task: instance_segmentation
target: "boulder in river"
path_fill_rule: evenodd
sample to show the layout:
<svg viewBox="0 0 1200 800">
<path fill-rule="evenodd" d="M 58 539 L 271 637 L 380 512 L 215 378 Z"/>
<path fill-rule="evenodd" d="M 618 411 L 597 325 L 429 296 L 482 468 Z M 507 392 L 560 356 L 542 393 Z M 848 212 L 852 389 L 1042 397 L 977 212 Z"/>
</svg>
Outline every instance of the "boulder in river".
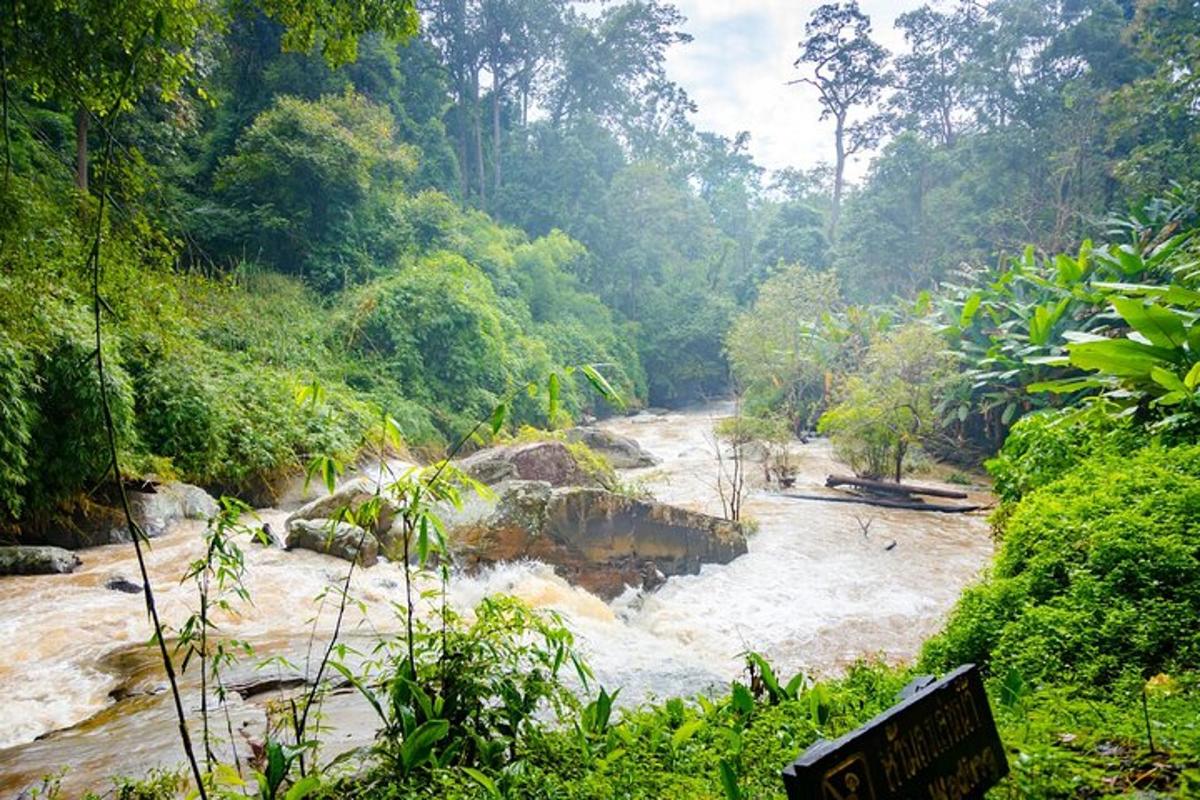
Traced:
<svg viewBox="0 0 1200 800">
<path fill-rule="evenodd" d="M 350 561 L 356 560 L 361 567 L 372 567 L 378 561 L 379 545 L 375 536 L 359 527 L 345 522 L 337 522 L 327 519 L 298 519 L 289 521 L 286 543 L 287 549 L 305 549 Z"/>
<path fill-rule="evenodd" d="M 105 588 L 114 591 L 130 594 L 139 594 L 143 592 L 143 587 L 141 584 L 131 580 L 119 574 L 114 573 L 107 578 L 105 584 Z"/>
<path fill-rule="evenodd" d="M 554 489 L 544 482 L 513 482 L 490 517 L 480 523 L 450 532 L 461 562 L 470 567 L 530 558 L 552 565 L 560 575 L 606 599 L 613 599 L 628 586 L 655 585 L 645 579 L 651 570 L 666 576 L 698 573 L 702 563 L 726 563 L 747 552 L 744 529 L 739 524 L 655 502 L 637 499 L 601 489 L 575 487 Z"/>
<path fill-rule="evenodd" d="M 569 442 L 580 442 L 592 450 L 605 456 L 614 468 L 627 469 L 654 466 L 659 462 L 634 439 L 596 427 L 577 427 L 568 431 L 566 435 Z"/>
<path fill-rule="evenodd" d="M 458 466 L 476 480 L 492 486 L 510 480 L 544 481 L 555 487 L 570 486 L 599 486 L 599 481 L 582 467 L 564 443 L 560 441 L 550 440 L 529 443 L 495 447 L 479 451 L 461 460 Z"/>
<path fill-rule="evenodd" d="M 19 545 L 0 547 L 0 575 L 37 575 L 70 573 L 82 563 L 75 553 L 63 548 L 48 546 Z"/>
<path fill-rule="evenodd" d="M 31 543 L 78 549 L 91 546 L 130 542 L 130 536 L 125 516 L 119 505 L 114 488 L 102 501 L 84 498 L 42 524 L 24 532 L 24 538 Z M 206 520 L 216 514 L 218 509 L 216 501 L 201 488 L 186 483 L 142 481 L 126 489 L 133 520 L 149 538 L 159 536 L 175 523 L 184 519 Z"/>
<path fill-rule="evenodd" d="M 301 520 L 328 520 L 337 516 L 343 508 L 356 513 L 369 501 L 376 497 L 376 482 L 366 477 L 360 477 L 349 481 L 337 488 L 335 492 L 307 503 L 288 517 L 285 526 L 290 532 L 293 522 Z M 391 528 L 400 509 L 386 493 L 379 493 L 380 504 L 378 517 L 371 532 L 377 535 Z"/>
</svg>

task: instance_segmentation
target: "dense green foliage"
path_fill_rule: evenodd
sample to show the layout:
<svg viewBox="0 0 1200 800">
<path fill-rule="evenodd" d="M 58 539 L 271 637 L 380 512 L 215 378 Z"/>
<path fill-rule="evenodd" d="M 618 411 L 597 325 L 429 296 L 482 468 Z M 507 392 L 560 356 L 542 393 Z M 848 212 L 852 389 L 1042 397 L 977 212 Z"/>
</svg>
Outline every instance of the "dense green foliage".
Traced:
<svg viewBox="0 0 1200 800">
<path fill-rule="evenodd" d="M 1200 513 L 1200 450 L 1193 446 L 1168 449 L 1153 445 L 1132 455 L 1107 453 L 1089 457 L 1054 481 L 1027 494 L 1004 522 L 1001 545 L 991 577 L 965 595 L 944 633 L 926 646 L 926 663 L 941 667 L 964 661 L 986 662 L 997 675 L 1014 669 L 1024 680 L 1101 687 L 1123 680 L 1137 683 L 1161 672 L 1171 674 L 1194 667 L 1200 654 L 1200 641 L 1195 622 L 1200 614 L 1200 569 L 1195 556 L 1198 547 L 1196 519 Z"/>
<path fill-rule="evenodd" d="M 548 427 L 607 410 L 601 383 L 559 369 L 593 363 L 634 403 L 685 403 L 737 387 L 763 438 L 819 427 L 858 472 L 899 479 L 917 450 L 964 459 L 996 453 L 998 560 L 925 649 L 922 666 L 938 672 L 969 660 L 984 665 L 1015 771 L 1000 793 L 1047 798 L 1197 788 L 1200 579 L 1200 332 L 1197 258 L 1197 8 L 1174 0 L 996 1 L 908 11 L 896 21 L 910 48 L 893 58 L 873 41 L 869 20 L 853 1 L 814 10 L 795 64 L 835 126 L 834 165 L 766 175 L 748 154 L 748 133 L 727 137 L 695 129 L 690 98 L 664 71 L 669 47 L 688 41 L 678 9 L 660 0 L 615 1 L 589 14 L 562 0 L 429 0 L 418 13 L 412 2 L 14 2 L 0 20 L 4 166 L 0 194 L 0 517 L 34 525 L 95 487 L 112 468 L 100 397 L 105 390 L 122 461 L 130 472 L 174 475 L 256 500 L 309 462 L 334 479 L 338 463 L 408 445 L 442 451 L 467 431 L 498 438 L 526 423 Z M 262 797 L 779 797 L 778 768 L 816 738 L 838 736 L 891 704 L 907 670 L 859 665 L 834 682 L 780 681 L 756 655 L 728 694 L 617 711 L 614 691 L 592 686 L 561 621 L 502 598 L 488 599 L 469 620 L 442 609 L 437 626 L 414 625 L 413 570 L 437 563 L 444 599 L 450 561 L 432 505 L 455 504 L 470 481 L 435 464 L 389 486 L 402 528 L 387 555 L 406 568 L 406 635 L 383 640 L 368 664 L 332 664 L 377 710 L 382 728 L 362 770 L 351 779 L 292 770 L 316 734 L 290 715 L 296 749 L 272 738 L 257 779 Z M 846 183 L 847 158 L 884 142 L 860 187 Z M 121 795 L 159 796 L 179 788 L 166 777 Z M 347 514 L 365 525 L 382 509 L 379 495 Z M 212 792 L 240 793 L 229 773 L 215 771 Z M 190 573 L 205 588 L 211 561 Z"/>
</svg>

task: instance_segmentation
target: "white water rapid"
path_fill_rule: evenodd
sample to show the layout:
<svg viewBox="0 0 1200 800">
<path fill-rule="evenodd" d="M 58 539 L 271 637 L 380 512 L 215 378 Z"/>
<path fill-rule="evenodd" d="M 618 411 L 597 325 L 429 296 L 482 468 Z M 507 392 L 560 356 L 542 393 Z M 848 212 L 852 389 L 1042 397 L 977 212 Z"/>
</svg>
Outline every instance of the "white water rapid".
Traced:
<svg viewBox="0 0 1200 800">
<path fill-rule="evenodd" d="M 737 676 L 744 666 L 738 655 L 749 648 L 763 653 L 784 673 L 834 674 L 858 658 L 911 660 L 993 552 L 985 518 L 978 514 L 938 514 L 796 500 L 754 489 L 743 513 L 758 524 L 746 555 L 727 565 L 706 565 L 699 575 L 672 578 L 658 592 L 644 596 L 632 589 L 610 604 L 570 585 L 541 563 L 508 564 L 475 576 L 455 576 L 451 586 L 452 603 L 467 610 L 488 593 L 512 593 L 538 608 L 555 609 L 567 619 L 601 684 L 621 688 L 625 702 L 706 691 Z M 79 552 L 84 565 L 70 576 L 0 577 L 0 749 L 0 795 L 14 794 L 64 766 L 63 796 L 72 797 L 116 774 L 132 775 L 182 762 L 172 710 L 154 650 L 145 646 L 149 631 L 142 597 L 104 589 L 112 574 L 138 578 L 131 545 L 114 545 Z M 218 620 L 221 634 L 252 642 L 259 657 L 281 653 L 303 667 L 314 628 L 318 651 L 332 629 L 334 607 L 314 599 L 345 572 L 346 562 L 306 551 L 288 552 L 246 544 L 248 586 L 254 605 Z M 603 426 L 636 439 L 663 463 L 623 474 L 626 481 L 641 481 L 662 501 L 719 514 L 712 436 L 713 417 L 729 408 L 714 407 L 609 420 Z M 154 540 L 148 563 L 164 621 L 178 623 L 188 614 L 195 592 L 179 582 L 189 562 L 200 554 L 203 525 L 191 521 Z M 350 644 L 368 645 L 372 634 L 398 630 L 391 603 L 404 601 L 401 571 L 391 563 L 356 572 L 351 591 L 368 609 L 349 611 L 346 629 Z M 329 751 L 367 741 L 372 733 L 370 718 L 348 698 L 328 703 Z M 816 491 L 828 473 L 839 470 L 824 442 L 800 446 L 798 491 Z M 264 695 L 242 701 L 234 694 L 230 706 L 232 727 L 262 728 Z M 199 707 L 194 667 L 184 678 L 185 705 Z M 258 516 L 281 531 L 285 511 L 261 510 Z M 264 677 L 245 664 L 230 680 Z"/>
</svg>

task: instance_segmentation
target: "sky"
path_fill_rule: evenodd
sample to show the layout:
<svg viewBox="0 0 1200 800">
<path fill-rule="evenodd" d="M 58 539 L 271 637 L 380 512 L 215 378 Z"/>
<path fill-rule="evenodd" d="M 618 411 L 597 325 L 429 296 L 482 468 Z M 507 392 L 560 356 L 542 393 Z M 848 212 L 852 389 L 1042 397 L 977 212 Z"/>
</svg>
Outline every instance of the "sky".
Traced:
<svg viewBox="0 0 1200 800">
<path fill-rule="evenodd" d="M 698 127 L 730 137 L 744 129 L 751 133 L 750 149 L 758 164 L 772 170 L 790 166 L 807 168 L 833 159 L 833 125 L 821 120 L 816 90 L 806 85 L 786 85 L 800 74 L 793 66 L 807 18 L 822 0 L 673 0 L 688 20 L 683 29 L 694 37 L 693 42 L 673 46 L 668 55 L 667 72 L 700 107 L 693 120 Z M 860 0 L 860 8 L 871 17 L 873 38 L 893 52 L 904 49 L 903 36 L 892 27 L 896 15 L 921 5 L 923 0 Z M 857 179 L 865 174 L 870 156 L 861 156 L 847 167 L 848 176 Z"/>
</svg>

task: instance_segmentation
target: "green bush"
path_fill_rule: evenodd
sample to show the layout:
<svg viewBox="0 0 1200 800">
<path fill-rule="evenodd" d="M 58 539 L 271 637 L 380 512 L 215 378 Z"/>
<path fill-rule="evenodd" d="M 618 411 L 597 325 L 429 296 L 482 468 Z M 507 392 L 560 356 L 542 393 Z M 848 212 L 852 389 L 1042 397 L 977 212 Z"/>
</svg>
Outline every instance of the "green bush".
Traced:
<svg viewBox="0 0 1200 800">
<path fill-rule="evenodd" d="M 963 596 L 944 632 L 926 644 L 923 661 L 936 670 L 968 661 L 988 664 L 996 675 L 1015 670 L 1027 681 L 1103 686 L 1194 666 L 1200 658 L 1200 491 L 1200 445 L 1166 449 L 1152 445 L 1131 456 L 1106 454 L 1090 457 L 1061 478 L 1026 494 L 1012 512 L 991 576 Z"/>
<path fill-rule="evenodd" d="M 154 360 L 147 371 L 138 377 L 136 385 L 138 427 L 142 443 L 152 454 L 170 457 L 175 468 L 190 478 L 205 481 L 222 469 L 226 453 L 224 446 L 228 421 L 225 416 L 222 399 L 217 389 L 203 372 L 203 368 L 186 357 L 171 355 Z"/>
<path fill-rule="evenodd" d="M 35 420 L 35 406 L 33 377 L 29 358 L 21 347 L 0 331 L 0 516 L 6 514 L 14 518 L 20 515 L 24 502 L 23 489 L 29 481 L 27 451 L 32 439 Z"/>
<path fill-rule="evenodd" d="M 395 275 L 369 284 L 350 301 L 349 317 L 343 324 L 352 347 L 362 357 L 376 363 L 401 386 L 407 397 L 482 419 L 509 384 L 504 367 L 507 358 L 504 325 L 497 308 L 496 295 L 485 274 L 459 256 L 443 252 L 424 259 Z"/>
<path fill-rule="evenodd" d="M 96 367 L 95 346 L 80 321 L 67 319 L 48 353 L 39 360 L 37 371 L 41 379 L 37 418 L 29 451 L 30 471 L 33 479 L 29 481 L 28 499 L 33 510 L 44 511 L 84 487 L 90 487 L 104 478 L 111 468 L 111 457 L 101 402 L 101 384 Z M 105 342 L 106 388 L 118 445 L 122 452 L 133 452 L 137 446 L 132 382 L 122 366 L 117 343 L 111 339 Z"/>
<path fill-rule="evenodd" d="M 1012 427 L 1000 452 L 985 465 L 994 479 L 994 491 L 1005 502 L 1017 501 L 1026 494 L 1053 481 L 1090 456 L 1101 453 L 1118 454 L 1132 452 L 1146 443 L 1145 437 L 1131 423 L 1115 418 L 1098 404 L 1080 409 L 1046 410 L 1025 416 Z"/>
</svg>

